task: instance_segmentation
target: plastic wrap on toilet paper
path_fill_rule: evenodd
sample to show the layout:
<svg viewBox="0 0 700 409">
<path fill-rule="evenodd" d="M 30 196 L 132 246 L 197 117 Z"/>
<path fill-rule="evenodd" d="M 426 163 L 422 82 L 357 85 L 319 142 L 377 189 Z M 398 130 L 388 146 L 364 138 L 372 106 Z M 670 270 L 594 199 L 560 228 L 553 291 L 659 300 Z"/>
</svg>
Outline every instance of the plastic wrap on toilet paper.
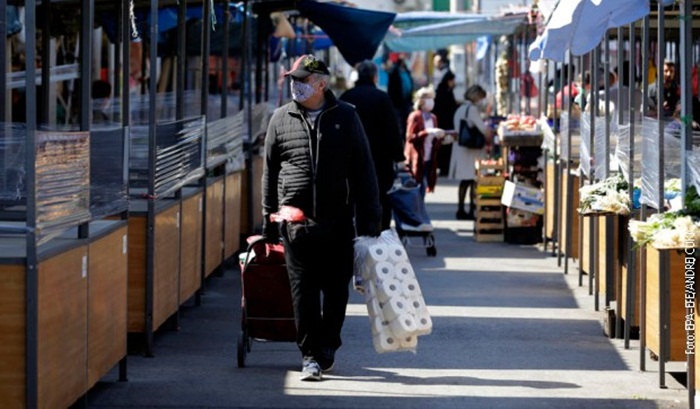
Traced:
<svg viewBox="0 0 700 409">
<path fill-rule="evenodd" d="M 418 328 L 413 316 L 407 313 L 402 313 L 389 323 L 390 328 L 392 333 L 397 338 L 401 339 L 415 334 Z"/>
<path fill-rule="evenodd" d="M 373 335 L 373 342 L 375 351 L 379 353 L 397 351 L 401 345 L 396 338 L 392 335 L 388 333 L 380 333 L 382 334 Z"/>
<path fill-rule="evenodd" d="M 429 334 L 432 330 L 432 321 L 427 311 L 417 313 L 414 319 L 414 323 L 416 327 L 415 334 L 418 335 L 424 335 Z"/>
<path fill-rule="evenodd" d="M 381 304 L 382 303 L 386 302 L 393 297 L 400 295 L 403 287 L 399 281 L 395 279 L 390 278 L 390 279 L 381 280 L 377 280 L 377 298 Z"/>
<path fill-rule="evenodd" d="M 416 352 L 418 335 L 431 333 L 432 324 L 414 271 L 406 252 L 395 231 L 386 229 L 379 237 L 361 237 L 355 240 L 354 256 L 355 282 L 361 285 L 367 307 L 374 346 L 377 352 L 410 351 Z"/>
<path fill-rule="evenodd" d="M 406 279 L 415 279 L 415 273 L 410 263 L 405 261 L 403 262 L 397 262 L 394 267 L 395 276 L 398 280 L 402 281 Z"/>
<path fill-rule="evenodd" d="M 396 278 L 395 271 L 395 267 L 392 263 L 385 261 L 379 261 L 373 269 L 377 280 L 383 280 L 394 279 Z"/>
<path fill-rule="evenodd" d="M 417 337 L 412 335 L 412 336 L 405 337 L 400 339 L 399 342 L 400 348 L 413 350 L 417 348 Z"/>
<path fill-rule="evenodd" d="M 382 315 L 386 321 L 392 321 L 402 314 L 410 312 L 407 310 L 408 303 L 407 299 L 401 296 L 397 296 L 390 299 L 386 302 L 381 305 L 381 311 Z"/>
<path fill-rule="evenodd" d="M 421 295 L 420 288 L 417 279 L 406 279 L 401 283 L 402 287 L 402 295 L 406 297 L 415 297 Z"/>
</svg>

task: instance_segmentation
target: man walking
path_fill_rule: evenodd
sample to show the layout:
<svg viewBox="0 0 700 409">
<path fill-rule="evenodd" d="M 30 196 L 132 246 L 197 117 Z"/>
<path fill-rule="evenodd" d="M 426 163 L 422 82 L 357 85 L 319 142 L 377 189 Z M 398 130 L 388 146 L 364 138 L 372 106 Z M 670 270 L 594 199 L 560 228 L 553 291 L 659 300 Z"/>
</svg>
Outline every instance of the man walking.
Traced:
<svg viewBox="0 0 700 409">
<path fill-rule="evenodd" d="M 382 209 L 381 228 L 385 230 L 390 228 L 392 209 L 387 193 L 393 184 L 395 178 L 394 169 L 394 163 L 404 161 L 403 146 L 403 137 L 400 133 L 398 123 L 394 115 L 393 106 L 388 94 L 377 88 L 378 72 L 377 66 L 369 60 L 365 60 L 357 65 L 358 78 L 354 87 L 341 95 L 340 99 L 354 105 L 362 123 L 370 145 L 379 187 L 379 196 Z"/>
<path fill-rule="evenodd" d="M 328 88 L 329 72 L 325 63 L 308 54 L 298 58 L 285 76 L 291 79 L 292 101 L 277 109 L 270 120 L 265 141 L 265 163 L 262 183 L 264 222 L 264 235 L 271 240 L 280 236 L 277 226 L 269 217 L 283 206 L 300 209 L 304 216 L 281 222 L 281 232 L 290 282 L 297 330 L 297 344 L 302 354 L 302 380 L 321 380 L 323 371 L 329 371 L 334 364 L 336 350 L 341 346 L 341 335 L 349 294 L 349 285 L 353 272 L 353 241 L 355 234 L 377 236 L 380 232 L 380 209 L 376 177 L 370 150 L 361 122 L 351 105 L 337 100 Z"/>
</svg>

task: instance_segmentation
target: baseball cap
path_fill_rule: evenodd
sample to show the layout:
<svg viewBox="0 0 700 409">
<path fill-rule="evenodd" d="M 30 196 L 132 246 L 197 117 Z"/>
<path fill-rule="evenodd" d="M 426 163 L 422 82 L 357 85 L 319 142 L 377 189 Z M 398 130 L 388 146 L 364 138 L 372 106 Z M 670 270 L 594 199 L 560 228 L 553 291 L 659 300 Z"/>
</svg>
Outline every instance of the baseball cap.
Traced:
<svg viewBox="0 0 700 409">
<path fill-rule="evenodd" d="M 296 60 L 289 71 L 284 74 L 285 77 L 290 76 L 297 78 L 305 78 L 312 74 L 331 75 L 325 63 L 312 55 L 303 55 Z"/>
</svg>

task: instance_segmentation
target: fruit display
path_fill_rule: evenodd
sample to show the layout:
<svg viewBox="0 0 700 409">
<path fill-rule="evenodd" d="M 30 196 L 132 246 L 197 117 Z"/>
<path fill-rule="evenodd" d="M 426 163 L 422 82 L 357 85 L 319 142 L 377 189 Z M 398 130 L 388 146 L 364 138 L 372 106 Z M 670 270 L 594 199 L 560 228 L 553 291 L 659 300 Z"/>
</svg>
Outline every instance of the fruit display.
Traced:
<svg viewBox="0 0 700 409">
<path fill-rule="evenodd" d="M 532 133 L 539 132 L 539 127 L 537 121 L 535 117 L 531 115 L 526 115 L 510 114 L 506 117 L 506 121 L 502 121 L 500 125 L 506 133 L 527 132 Z"/>
</svg>

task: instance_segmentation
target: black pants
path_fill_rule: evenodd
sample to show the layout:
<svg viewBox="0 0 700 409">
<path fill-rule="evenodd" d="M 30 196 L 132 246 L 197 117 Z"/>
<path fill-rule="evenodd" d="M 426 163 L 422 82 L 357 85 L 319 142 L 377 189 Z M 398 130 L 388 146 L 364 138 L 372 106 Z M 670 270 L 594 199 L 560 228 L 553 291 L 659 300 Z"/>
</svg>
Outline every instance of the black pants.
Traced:
<svg viewBox="0 0 700 409">
<path fill-rule="evenodd" d="M 351 234 L 345 231 L 319 237 L 306 237 L 302 240 L 290 242 L 288 233 L 283 229 L 283 240 L 288 273 L 290 281 L 297 333 L 297 344 L 303 357 L 317 357 L 323 349 L 337 350 L 341 345 L 341 330 L 344 322 L 349 294 L 349 285 L 353 271 L 353 243 Z"/>
</svg>

